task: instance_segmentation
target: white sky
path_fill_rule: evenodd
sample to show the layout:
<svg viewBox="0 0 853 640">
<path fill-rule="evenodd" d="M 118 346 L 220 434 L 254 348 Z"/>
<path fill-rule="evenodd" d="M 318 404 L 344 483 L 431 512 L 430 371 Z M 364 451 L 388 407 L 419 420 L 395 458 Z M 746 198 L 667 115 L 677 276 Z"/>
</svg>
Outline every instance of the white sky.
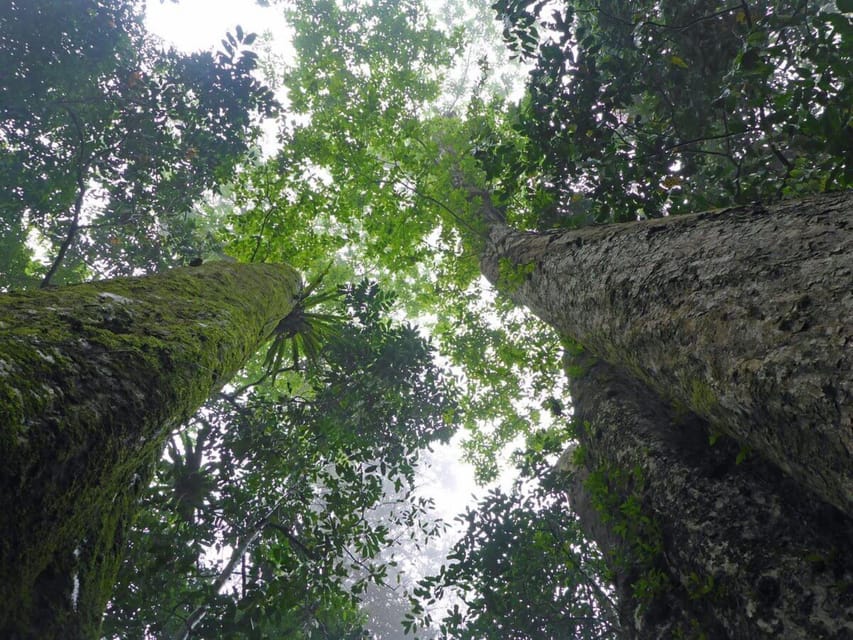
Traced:
<svg viewBox="0 0 853 640">
<path fill-rule="evenodd" d="M 148 0 L 146 8 L 147 14 L 146 22 L 150 31 L 161 37 L 168 43 L 183 51 L 207 50 L 218 47 L 220 41 L 228 31 L 234 32 L 235 26 L 240 25 L 246 33 L 253 32 L 262 34 L 268 31 L 274 33 L 286 33 L 288 29 L 282 15 L 281 7 L 260 7 L 251 0 L 181 0 L 178 5 L 170 1 Z"/>
</svg>

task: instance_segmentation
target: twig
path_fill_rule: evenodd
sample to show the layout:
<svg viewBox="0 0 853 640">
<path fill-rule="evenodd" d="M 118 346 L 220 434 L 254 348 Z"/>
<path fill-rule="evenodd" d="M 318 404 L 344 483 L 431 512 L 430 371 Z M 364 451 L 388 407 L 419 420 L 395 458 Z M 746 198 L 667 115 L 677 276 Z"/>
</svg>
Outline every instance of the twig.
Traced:
<svg viewBox="0 0 853 640">
<path fill-rule="evenodd" d="M 299 371 L 298 367 L 291 365 L 292 366 L 282 367 L 275 369 L 271 369 L 267 371 L 259 378 L 255 382 L 250 382 L 236 389 L 230 393 L 221 393 L 220 395 L 230 400 L 235 400 L 243 393 L 253 387 L 258 385 L 271 376 L 275 377 L 279 374 L 288 371 Z"/>
</svg>

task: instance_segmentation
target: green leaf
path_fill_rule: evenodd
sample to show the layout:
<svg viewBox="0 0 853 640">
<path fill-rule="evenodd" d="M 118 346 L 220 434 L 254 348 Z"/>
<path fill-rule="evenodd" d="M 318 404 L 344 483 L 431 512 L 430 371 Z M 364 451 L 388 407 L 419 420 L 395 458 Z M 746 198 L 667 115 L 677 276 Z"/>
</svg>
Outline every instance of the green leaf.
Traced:
<svg viewBox="0 0 853 640">
<path fill-rule="evenodd" d="M 684 69 L 688 69 L 689 67 L 688 63 L 682 58 L 678 56 L 674 55 L 669 57 L 669 62 L 674 65 Z"/>
</svg>

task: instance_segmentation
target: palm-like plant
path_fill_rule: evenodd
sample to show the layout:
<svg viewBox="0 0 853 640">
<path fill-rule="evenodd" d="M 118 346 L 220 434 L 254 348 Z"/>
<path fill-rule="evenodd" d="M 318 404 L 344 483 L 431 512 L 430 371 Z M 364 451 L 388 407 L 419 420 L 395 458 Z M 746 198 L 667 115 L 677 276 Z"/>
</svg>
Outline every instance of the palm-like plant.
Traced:
<svg viewBox="0 0 853 640">
<path fill-rule="evenodd" d="M 337 287 L 317 292 L 332 263 L 301 290 L 293 310 L 279 322 L 271 335 L 272 341 L 265 358 L 266 373 L 274 379 L 277 372 L 281 370 L 281 365 L 289 351 L 294 367 L 298 367 L 301 356 L 311 365 L 315 366 L 320 357 L 322 349 L 327 340 L 338 333 L 345 318 L 338 314 L 307 311 L 343 296 L 343 291 Z"/>
</svg>

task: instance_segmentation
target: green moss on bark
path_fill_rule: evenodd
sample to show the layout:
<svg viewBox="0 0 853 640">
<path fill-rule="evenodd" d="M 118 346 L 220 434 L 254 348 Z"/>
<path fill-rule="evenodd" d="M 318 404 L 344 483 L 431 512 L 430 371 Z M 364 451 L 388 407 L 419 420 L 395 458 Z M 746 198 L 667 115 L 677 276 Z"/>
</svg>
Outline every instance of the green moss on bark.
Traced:
<svg viewBox="0 0 853 640">
<path fill-rule="evenodd" d="M 143 278 L 122 279 L 0 297 L 0 445 L 3 449 L 0 544 L 0 637 L 95 637 L 120 557 L 124 532 L 133 515 L 137 492 L 147 481 L 149 469 L 169 432 L 190 416 L 212 391 L 222 386 L 263 343 L 280 320 L 290 312 L 300 285 L 298 274 L 287 266 L 243 265 L 220 262 Z"/>
</svg>

